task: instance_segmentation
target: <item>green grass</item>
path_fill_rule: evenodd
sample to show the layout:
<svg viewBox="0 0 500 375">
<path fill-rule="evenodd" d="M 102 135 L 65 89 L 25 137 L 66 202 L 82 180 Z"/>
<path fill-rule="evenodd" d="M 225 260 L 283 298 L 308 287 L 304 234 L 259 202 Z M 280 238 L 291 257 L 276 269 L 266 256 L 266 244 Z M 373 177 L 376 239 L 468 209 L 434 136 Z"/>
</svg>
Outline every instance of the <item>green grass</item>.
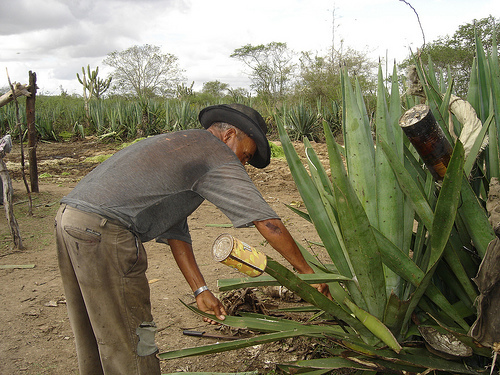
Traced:
<svg viewBox="0 0 500 375">
<path fill-rule="evenodd" d="M 285 158 L 285 156 L 284 151 L 282 147 L 277 145 L 274 143 L 269 141 L 269 143 L 271 151 L 271 158 Z"/>
<path fill-rule="evenodd" d="M 84 162 L 101 163 L 103 162 L 113 155 L 114 154 L 106 154 L 104 155 L 98 155 L 86 158 L 84 161 Z"/>
</svg>

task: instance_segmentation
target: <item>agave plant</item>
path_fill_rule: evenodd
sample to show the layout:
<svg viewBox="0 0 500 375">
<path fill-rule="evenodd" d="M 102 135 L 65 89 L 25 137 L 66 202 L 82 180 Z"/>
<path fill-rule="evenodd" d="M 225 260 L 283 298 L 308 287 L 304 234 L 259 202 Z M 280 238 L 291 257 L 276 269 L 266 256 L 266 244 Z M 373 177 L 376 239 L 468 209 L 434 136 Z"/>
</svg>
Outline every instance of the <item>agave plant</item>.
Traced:
<svg viewBox="0 0 500 375">
<path fill-rule="evenodd" d="M 438 184 L 421 162 L 418 154 L 405 137 L 398 123 L 402 110 L 395 67 L 390 94 L 386 91 L 380 68 L 377 98 L 375 143 L 359 86 L 343 75 L 343 113 L 344 147 L 336 143 L 328 124 L 323 124 L 329 155 L 329 174 L 322 165 L 309 141 L 304 139 L 308 168 L 303 165 L 290 140 L 283 120 L 277 122 L 280 136 L 290 169 L 307 210 L 297 213 L 313 223 L 332 264 L 321 263 L 303 247 L 302 252 L 315 271 L 315 275 L 297 275 L 269 258 L 265 275 L 251 280 L 228 280 L 219 283 L 220 290 L 276 282 L 294 291 L 321 313 L 321 319 L 335 319 L 339 325 L 308 325 L 262 316 L 228 316 L 223 324 L 264 332 L 260 336 L 228 343 L 161 353 L 163 359 L 223 351 L 300 335 L 316 338 L 331 356 L 278 365 L 286 373 L 324 374 L 340 368 L 352 368 L 358 372 L 383 373 L 448 373 L 479 374 L 491 363 L 492 350 L 476 342 L 468 333 L 477 316 L 474 304 L 479 292 L 471 279 L 476 273 L 489 244 L 495 237 L 481 201 L 487 192 L 487 178 L 495 173 L 488 170 L 498 162 L 498 151 L 486 150 L 486 169 L 476 161 L 485 135 L 498 123 L 496 114 L 499 106 L 498 86 L 482 75 L 491 74 L 498 78 L 498 62 L 494 56 L 487 58 L 482 54 L 474 71 L 479 76 L 476 91 L 482 93 L 475 105 L 485 105 L 483 128 L 467 155 L 461 141 L 447 132 L 449 122 L 453 123 L 458 135 L 461 124 L 448 110 L 452 89 L 451 81 L 446 92 L 441 93 L 431 65 L 425 70 L 420 64 L 418 72 L 424 84 L 427 103 L 454 147 L 443 181 Z M 333 302 L 308 285 L 314 282 L 329 282 Z M 485 176 L 480 186 L 474 188 L 467 177 L 474 167 Z M 471 93 L 477 85 L 472 79 Z M 413 98 L 405 101 L 412 105 Z"/>
<path fill-rule="evenodd" d="M 287 131 L 290 133 L 294 140 L 305 138 L 312 140 L 316 134 L 318 126 L 318 114 L 303 102 L 300 102 L 291 108 L 284 108 L 284 114 L 286 118 Z"/>
<path fill-rule="evenodd" d="M 165 106 L 166 130 L 171 131 L 184 130 L 198 127 L 197 117 L 198 111 L 187 101 L 166 101 Z"/>
</svg>

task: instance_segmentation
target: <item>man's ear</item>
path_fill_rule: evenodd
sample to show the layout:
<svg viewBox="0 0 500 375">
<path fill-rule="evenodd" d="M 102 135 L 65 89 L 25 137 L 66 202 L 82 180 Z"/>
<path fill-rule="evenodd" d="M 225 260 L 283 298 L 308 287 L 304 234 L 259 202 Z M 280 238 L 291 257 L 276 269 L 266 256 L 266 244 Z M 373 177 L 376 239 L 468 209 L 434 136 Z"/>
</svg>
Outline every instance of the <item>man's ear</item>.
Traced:
<svg viewBox="0 0 500 375">
<path fill-rule="evenodd" d="M 222 140 L 225 144 L 226 143 L 233 137 L 236 136 L 236 130 L 233 128 L 229 128 L 223 133 Z"/>
</svg>

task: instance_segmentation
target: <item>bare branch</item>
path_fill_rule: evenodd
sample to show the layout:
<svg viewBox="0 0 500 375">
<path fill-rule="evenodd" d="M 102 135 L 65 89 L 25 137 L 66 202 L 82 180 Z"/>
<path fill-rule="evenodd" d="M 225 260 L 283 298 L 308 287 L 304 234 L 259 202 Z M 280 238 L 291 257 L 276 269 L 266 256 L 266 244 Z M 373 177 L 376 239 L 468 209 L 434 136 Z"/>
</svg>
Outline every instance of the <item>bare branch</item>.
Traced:
<svg viewBox="0 0 500 375">
<path fill-rule="evenodd" d="M 423 31 L 422 25 L 420 21 L 419 15 L 418 14 L 414 7 L 408 2 L 405 0 L 399 0 L 407 5 L 413 10 L 416 15 L 419 26 L 421 30 L 423 39 L 423 43 L 422 48 L 424 48 L 426 43 L 425 38 L 424 29 Z"/>
<path fill-rule="evenodd" d="M 15 103 L 16 113 L 17 125 L 19 129 L 19 133 L 21 153 L 21 171 L 24 183 L 27 191 L 29 202 L 29 215 L 32 215 L 32 203 L 31 192 L 27 182 L 25 170 L 24 152 L 23 143 L 23 133 L 21 127 L 21 121 L 19 113 L 19 104 L 16 96 L 14 94 L 13 99 Z M 11 89 L 11 92 L 15 92 L 15 88 L 11 82 L 10 77 L 7 69 L 7 77 L 9 85 Z"/>
</svg>

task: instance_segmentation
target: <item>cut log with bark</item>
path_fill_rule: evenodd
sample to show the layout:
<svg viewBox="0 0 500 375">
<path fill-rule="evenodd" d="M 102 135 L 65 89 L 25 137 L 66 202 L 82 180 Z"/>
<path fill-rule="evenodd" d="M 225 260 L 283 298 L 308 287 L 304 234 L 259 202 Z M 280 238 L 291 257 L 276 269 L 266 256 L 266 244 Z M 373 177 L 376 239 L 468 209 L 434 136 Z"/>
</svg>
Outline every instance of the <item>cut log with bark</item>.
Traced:
<svg viewBox="0 0 500 375">
<path fill-rule="evenodd" d="M 14 98 L 18 97 L 25 96 L 29 97 L 31 94 L 29 90 L 29 85 L 25 85 L 15 82 L 13 84 L 14 88 L 14 92 L 13 90 L 11 90 L 0 97 L 0 107 L 1 107 L 9 103 L 14 100 Z"/>
</svg>

